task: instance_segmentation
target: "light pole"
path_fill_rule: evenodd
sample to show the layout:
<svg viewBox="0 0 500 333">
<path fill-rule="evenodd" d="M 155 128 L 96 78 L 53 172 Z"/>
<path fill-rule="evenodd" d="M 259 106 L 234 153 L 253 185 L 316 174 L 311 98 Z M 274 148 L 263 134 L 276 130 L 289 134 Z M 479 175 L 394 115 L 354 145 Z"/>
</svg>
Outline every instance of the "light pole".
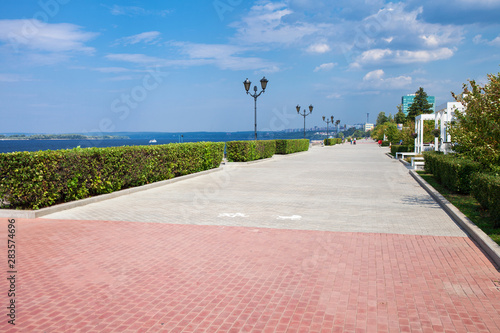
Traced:
<svg viewBox="0 0 500 333">
<path fill-rule="evenodd" d="M 260 81 L 262 89 L 262 91 L 261 92 L 257 94 L 257 86 L 254 86 L 254 95 L 249 92 L 251 85 L 251 80 L 250 82 L 248 78 L 243 82 L 247 94 L 254 98 L 254 103 L 255 101 L 254 108 L 254 115 L 255 119 L 254 126 L 254 130 L 255 140 L 257 140 L 257 112 L 256 114 L 257 106 L 256 108 L 257 99 L 265 90 L 267 86 L 268 81 L 264 76 Z"/>
<path fill-rule="evenodd" d="M 328 127 L 329 123 L 332 123 L 332 125 L 334 121 L 334 117 L 332 115 L 330 119 L 326 119 L 325 121 L 325 116 L 321 117 L 323 118 L 323 121 L 327 123 L 327 139 L 329 135 L 328 132 Z"/>
<path fill-rule="evenodd" d="M 340 124 L 341 120 L 337 120 L 336 119 L 335 124 L 337 128 L 337 135 L 338 137 L 339 130 L 338 125 Z"/>
<path fill-rule="evenodd" d="M 296 109 L 298 114 L 303 116 L 304 118 L 304 140 L 306 137 L 306 129 L 305 131 L 306 125 L 306 121 L 305 123 L 306 116 L 310 115 L 311 114 L 313 110 L 313 106 L 311 104 L 309 107 L 309 112 L 308 114 L 304 108 L 303 113 L 300 113 L 300 108 L 302 108 L 298 105 L 297 104 Z"/>
</svg>

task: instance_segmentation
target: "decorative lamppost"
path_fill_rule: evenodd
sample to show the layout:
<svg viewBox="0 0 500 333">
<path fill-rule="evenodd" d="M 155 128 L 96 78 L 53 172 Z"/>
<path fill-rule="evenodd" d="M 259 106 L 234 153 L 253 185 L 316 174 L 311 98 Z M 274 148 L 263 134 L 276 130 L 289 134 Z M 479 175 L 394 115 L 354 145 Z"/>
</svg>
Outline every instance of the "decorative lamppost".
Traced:
<svg viewBox="0 0 500 333">
<path fill-rule="evenodd" d="M 336 119 L 335 124 L 337 128 L 337 135 L 339 131 L 338 125 L 340 124 L 341 120 L 337 120 Z"/>
<path fill-rule="evenodd" d="M 332 115 L 330 119 L 326 119 L 325 121 L 325 116 L 321 117 L 323 118 L 323 121 L 327 123 L 327 139 L 329 135 L 328 131 L 328 127 L 329 123 L 332 123 L 332 125 L 334 121 L 334 117 Z"/>
<path fill-rule="evenodd" d="M 311 104 L 309 107 L 309 112 L 308 114 L 304 108 L 303 113 L 300 113 L 300 108 L 302 108 L 298 105 L 297 104 L 296 109 L 298 114 L 303 116 L 304 118 L 304 140 L 306 137 L 306 121 L 305 123 L 306 116 L 310 115 L 311 114 L 313 110 L 313 106 Z"/>
<path fill-rule="evenodd" d="M 254 132 L 255 140 L 257 140 L 257 112 L 256 114 L 257 106 L 256 108 L 257 99 L 265 90 L 267 86 L 268 81 L 264 76 L 260 81 L 262 89 L 262 91 L 261 92 L 257 94 L 257 86 L 254 86 L 254 95 L 249 92 L 251 85 L 251 80 L 250 82 L 248 78 L 243 82 L 247 94 L 254 98 L 254 115 L 255 119 L 254 128 Z"/>
</svg>

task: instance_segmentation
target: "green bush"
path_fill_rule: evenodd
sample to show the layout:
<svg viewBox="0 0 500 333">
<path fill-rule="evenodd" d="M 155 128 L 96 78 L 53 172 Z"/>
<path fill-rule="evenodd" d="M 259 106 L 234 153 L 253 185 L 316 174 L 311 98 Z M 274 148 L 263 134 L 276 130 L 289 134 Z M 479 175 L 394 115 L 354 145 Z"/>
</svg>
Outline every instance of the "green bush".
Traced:
<svg viewBox="0 0 500 333">
<path fill-rule="evenodd" d="M 170 144 L 166 145 L 98 148 L 29 152 L 20 152 L 5 154 L 0 154 L 0 197 L 9 203 L 9 208 L 20 208 L 37 209 L 50 206 L 59 203 L 71 201 L 118 190 L 128 188 L 214 168 L 220 165 L 223 155 L 224 143 L 199 142 L 195 143 Z"/>
<path fill-rule="evenodd" d="M 473 174 L 481 170 L 481 164 L 470 160 L 458 157 L 453 154 L 448 154 L 446 155 L 434 152 L 424 152 L 425 171 L 433 174 L 437 181 L 445 186 L 453 192 L 466 194 L 470 193 L 471 187 L 471 178 Z"/>
<path fill-rule="evenodd" d="M 391 154 L 394 155 L 398 152 L 413 152 L 414 150 L 414 146 L 410 145 L 392 145 L 391 148 Z"/>
<path fill-rule="evenodd" d="M 324 144 L 325 146 L 329 146 L 338 144 L 342 143 L 342 139 L 338 138 L 327 138 L 325 139 L 324 140 Z"/>
<path fill-rule="evenodd" d="M 500 176 L 497 174 L 491 174 L 479 172 L 473 175 L 471 185 L 471 193 L 481 205 L 481 206 L 489 211 L 490 215 L 495 221 L 495 227 L 500 226 Z"/>
<path fill-rule="evenodd" d="M 382 147 L 386 147 L 390 146 L 391 142 L 389 141 L 382 141 L 381 145 Z"/>
<path fill-rule="evenodd" d="M 276 154 L 289 154 L 297 152 L 306 151 L 309 149 L 309 140 L 307 139 L 291 139 L 287 140 L 283 139 L 278 139 L 280 140 L 275 140 L 276 142 Z"/>
<path fill-rule="evenodd" d="M 276 140 L 259 140 L 257 141 L 231 141 L 226 143 L 226 152 L 228 161 L 233 162 L 244 162 L 267 158 L 271 157 L 275 154 L 276 150 Z"/>
</svg>

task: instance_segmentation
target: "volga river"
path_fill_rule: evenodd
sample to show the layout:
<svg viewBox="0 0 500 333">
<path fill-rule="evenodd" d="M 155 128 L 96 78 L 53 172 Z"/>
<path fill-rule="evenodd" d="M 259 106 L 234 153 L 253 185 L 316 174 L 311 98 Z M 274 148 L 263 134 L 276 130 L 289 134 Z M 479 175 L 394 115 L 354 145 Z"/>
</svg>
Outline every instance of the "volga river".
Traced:
<svg viewBox="0 0 500 333">
<path fill-rule="evenodd" d="M 183 142 L 197 142 L 201 141 L 222 142 L 238 140 L 252 140 L 254 136 L 254 132 L 233 132 L 229 133 L 209 132 L 194 132 L 192 133 L 179 134 L 163 133 L 156 133 L 156 135 L 144 134 L 138 133 L 129 139 L 88 140 L 0 140 L 0 153 L 7 153 L 21 151 L 60 150 L 58 149 L 72 149 L 80 146 L 81 148 L 98 147 L 111 147 L 122 146 L 153 145 Z M 259 139 L 270 139 L 279 138 L 283 135 L 276 133 L 259 133 Z M 157 141 L 156 143 L 149 143 L 153 139 Z"/>
</svg>

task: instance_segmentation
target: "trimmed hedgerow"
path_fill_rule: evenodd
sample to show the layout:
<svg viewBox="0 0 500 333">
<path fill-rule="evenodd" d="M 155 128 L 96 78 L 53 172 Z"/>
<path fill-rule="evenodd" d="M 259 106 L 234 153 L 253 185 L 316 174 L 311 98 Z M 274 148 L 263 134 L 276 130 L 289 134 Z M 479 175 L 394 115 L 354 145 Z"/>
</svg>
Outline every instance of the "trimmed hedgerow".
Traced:
<svg viewBox="0 0 500 333">
<path fill-rule="evenodd" d="M 199 142 L 150 146 L 141 146 L 98 148 L 29 152 L 19 152 L 0 155 L 0 203 L 8 202 L 10 208 L 38 209 L 56 204 L 85 198 L 101 194 L 154 182 L 218 167 L 223 159 L 224 143 Z"/>
<path fill-rule="evenodd" d="M 391 148 L 391 154 L 395 156 L 396 153 L 399 152 L 413 152 L 414 150 L 414 146 L 410 145 L 392 145 Z"/>
<path fill-rule="evenodd" d="M 453 154 L 446 154 L 448 155 L 432 152 L 424 152 L 423 154 L 425 162 L 425 171 L 433 174 L 437 181 L 444 185 L 449 189 L 457 193 L 461 193 L 466 194 L 470 193 L 471 187 L 471 178 L 473 174 L 481 170 L 481 164 L 470 160 L 458 157 Z"/>
<path fill-rule="evenodd" d="M 227 160 L 230 162 L 244 162 L 267 158 L 271 157 L 275 154 L 276 150 L 276 144 L 275 140 L 259 140 L 257 141 L 231 141 L 226 143 L 226 148 Z"/>
<path fill-rule="evenodd" d="M 500 176 L 497 174 L 477 173 L 472 176 L 471 189 L 472 194 L 481 205 L 481 206 L 489 211 L 490 215 L 495 221 L 495 227 L 500 225 Z"/>
<path fill-rule="evenodd" d="M 326 138 L 323 143 L 324 143 L 325 146 L 329 146 L 338 144 L 342 143 L 342 139 L 338 138 Z"/>
<path fill-rule="evenodd" d="M 309 139 L 278 139 L 280 140 L 275 140 L 276 142 L 276 154 L 289 154 L 297 152 L 306 151 L 309 149 Z"/>
</svg>

